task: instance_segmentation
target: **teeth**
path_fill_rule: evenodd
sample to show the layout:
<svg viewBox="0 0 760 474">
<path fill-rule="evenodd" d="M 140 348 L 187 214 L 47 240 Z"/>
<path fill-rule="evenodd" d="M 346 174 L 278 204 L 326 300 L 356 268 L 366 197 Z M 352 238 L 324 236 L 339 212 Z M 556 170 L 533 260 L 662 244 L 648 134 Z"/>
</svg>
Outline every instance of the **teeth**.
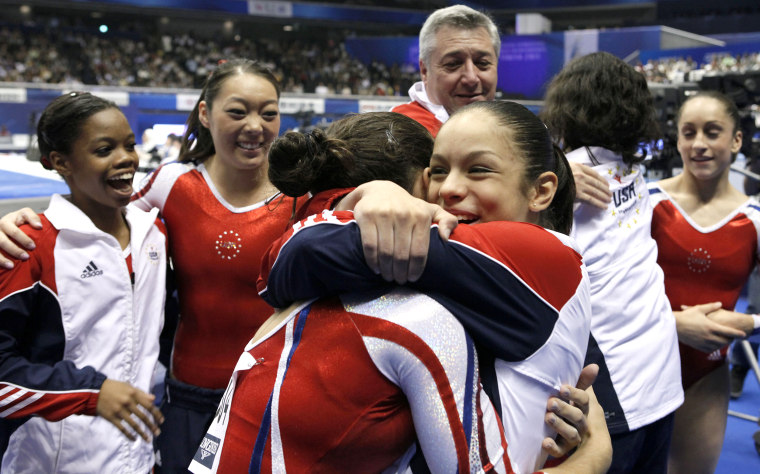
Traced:
<svg viewBox="0 0 760 474">
<path fill-rule="evenodd" d="M 241 148 L 249 150 L 254 150 L 260 148 L 261 145 L 258 143 L 252 143 L 238 142 L 238 144 Z"/>
<path fill-rule="evenodd" d="M 133 179 L 134 175 L 134 173 L 127 173 L 119 175 L 118 175 L 107 179 L 110 181 L 123 180 L 128 180 Z"/>
</svg>

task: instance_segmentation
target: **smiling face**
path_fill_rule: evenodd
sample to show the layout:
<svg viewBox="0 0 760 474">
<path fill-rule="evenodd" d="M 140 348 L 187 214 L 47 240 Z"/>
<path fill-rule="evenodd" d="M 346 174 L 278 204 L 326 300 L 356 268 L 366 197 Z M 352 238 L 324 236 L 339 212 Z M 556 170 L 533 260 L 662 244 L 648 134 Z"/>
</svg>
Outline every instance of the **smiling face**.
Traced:
<svg viewBox="0 0 760 474">
<path fill-rule="evenodd" d="M 498 129 L 493 117 L 483 110 L 473 110 L 453 116 L 441 129 L 435 141 L 430 167 L 426 170 L 428 201 L 438 204 L 464 222 L 518 221 L 537 223 L 537 214 L 530 212 L 532 189 L 526 191 L 523 185 L 525 166 L 519 153 L 508 141 L 508 131 Z"/>
<path fill-rule="evenodd" d="M 683 161 L 685 169 L 698 180 L 709 180 L 727 177 L 733 154 L 738 153 L 742 143 L 742 136 L 741 131 L 735 131 L 736 125 L 721 102 L 711 97 L 696 97 L 685 102 L 678 123 L 678 149 Z"/>
<path fill-rule="evenodd" d="M 247 73 L 232 76 L 226 80 L 211 105 L 202 100 L 199 106 L 199 117 L 202 125 L 210 130 L 216 153 L 209 161 L 218 160 L 226 166 L 240 170 L 257 170 L 266 166 L 268 151 L 274 139 L 278 136 L 280 125 L 280 117 L 277 92 L 273 84 L 259 76 Z"/>
<path fill-rule="evenodd" d="M 92 115 L 83 124 L 77 137 L 68 153 L 53 151 L 50 155 L 50 160 L 54 167 L 65 179 L 71 191 L 71 202 L 91 216 L 109 209 L 119 209 L 128 204 L 133 191 L 132 183 L 139 161 L 135 146 L 135 137 L 123 113 L 116 108 L 108 108 Z"/>
<path fill-rule="evenodd" d="M 497 80 L 497 58 L 491 38 L 485 28 L 461 29 L 444 26 L 435 33 L 435 48 L 432 52 L 427 64 L 420 60 L 421 74 L 428 96 L 434 103 L 443 105 L 449 114 L 470 102 L 494 99 Z"/>
</svg>

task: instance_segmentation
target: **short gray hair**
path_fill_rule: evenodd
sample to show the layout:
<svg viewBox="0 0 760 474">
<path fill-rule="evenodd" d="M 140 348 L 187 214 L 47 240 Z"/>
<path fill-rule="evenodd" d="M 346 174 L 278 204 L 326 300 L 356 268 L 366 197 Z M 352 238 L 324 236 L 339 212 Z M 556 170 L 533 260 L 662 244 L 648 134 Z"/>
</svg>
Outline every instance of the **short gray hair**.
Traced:
<svg viewBox="0 0 760 474">
<path fill-rule="evenodd" d="M 449 7 L 438 9 L 428 16 L 419 33 L 419 57 L 427 66 L 431 55 L 436 46 L 435 41 L 435 35 L 441 28 L 446 26 L 458 29 L 470 30 L 482 27 L 486 30 L 491 38 L 497 59 L 500 53 L 501 41 L 497 27 L 491 17 L 485 13 L 473 9 L 464 5 L 454 5 Z"/>
</svg>

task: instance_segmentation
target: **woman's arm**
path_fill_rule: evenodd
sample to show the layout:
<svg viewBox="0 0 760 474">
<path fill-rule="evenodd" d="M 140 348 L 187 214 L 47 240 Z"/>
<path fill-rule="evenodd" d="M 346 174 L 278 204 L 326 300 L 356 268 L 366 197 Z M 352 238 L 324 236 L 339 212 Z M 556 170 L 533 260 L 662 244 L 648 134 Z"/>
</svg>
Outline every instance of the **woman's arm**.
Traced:
<svg viewBox="0 0 760 474">
<path fill-rule="evenodd" d="M 436 227 L 430 229 L 430 245 L 427 265 L 421 277 L 409 286 L 436 299 L 457 317 L 476 341 L 496 357 L 507 361 L 522 360 L 543 344 L 554 326 L 559 314 L 550 301 L 561 307 L 566 299 L 574 295 L 582 277 L 580 257 L 565 247 L 553 235 L 541 228 L 527 224 L 502 222 L 456 228 L 450 241 L 441 240 Z M 388 285 L 365 263 L 360 232 L 350 213 L 340 212 L 328 212 L 308 218 L 296 225 L 274 243 L 262 261 L 262 273 L 258 283 L 259 294 L 275 308 L 285 307 L 293 302 L 354 291 L 362 291 Z"/>
</svg>

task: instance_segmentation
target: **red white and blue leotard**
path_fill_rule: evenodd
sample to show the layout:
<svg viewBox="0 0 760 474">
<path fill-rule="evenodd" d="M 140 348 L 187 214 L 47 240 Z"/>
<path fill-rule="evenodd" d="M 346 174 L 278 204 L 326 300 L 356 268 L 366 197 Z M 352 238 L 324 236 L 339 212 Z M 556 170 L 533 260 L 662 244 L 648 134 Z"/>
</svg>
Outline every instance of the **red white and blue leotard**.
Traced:
<svg viewBox="0 0 760 474">
<path fill-rule="evenodd" d="M 682 305 L 691 306 L 720 300 L 724 309 L 733 309 L 747 280 L 758 259 L 758 234 L 760 230 L 760 206 L 752 197 L 715 225 L 705 228 L 695 223 L 661 187 L 654 183 L 649 186 L 654 209 L 652 224 L 652 235 L 658 245 L 658 262 L 665 274 L 665 289 L 673 311 L 681 310 Z M 724 364 L 727 347 L 708 354 L 680 343 L 683 384 L 685 389 L 707 374 Z"/>
<path fill-rule="evenodd" d="M 543 464 L 545 455 L 540 448 L 542 438 L 551 434 L 548 428 L 542 431 L 546 400 L 564 383 L 575 383 L 584 361 L 590 328 L 589 280 L 579 254 L 573 249 L 570 238 L 531 224 L 512 222 L 492 222 L 484 224 L 458 226 L 448 242 L 441 240 L 435 227 L 431 227 L 431 244 L 426 268 L 421 278 L 408 286 L 429 296 L 454 314 L 477 344 L 483 383 L 500 412 L 509 444 L 509 457 L 516 472 L 531 472 Z M 285 307 L 293 301 L 389 286 L 365 264 L 359 231 L 351 213 L 327 211 L 301 222 L 276 242 L 262 265 L 263 271 L 259 284 L 262 296 L 276 307 Z M 317 201 L 324 196 L 322 192 L 311 201 Z"/>
<path fill-rule="evenodd" d="M 425 296 L 401 287 L 389 292 L 345 295 L 298 306 L 262 340 L 250 343 L 242 355 L 217 414 L 192 463 L 191 470 L 196 473 L 219 472 L 375 472 L 406 467 L 404 459 L 417 437 L 433 472 L 511 472 L 504 436 L 493 406 L 480 388 L 475 348 L 457 320 L 439 304 Z"/>
</svg>

